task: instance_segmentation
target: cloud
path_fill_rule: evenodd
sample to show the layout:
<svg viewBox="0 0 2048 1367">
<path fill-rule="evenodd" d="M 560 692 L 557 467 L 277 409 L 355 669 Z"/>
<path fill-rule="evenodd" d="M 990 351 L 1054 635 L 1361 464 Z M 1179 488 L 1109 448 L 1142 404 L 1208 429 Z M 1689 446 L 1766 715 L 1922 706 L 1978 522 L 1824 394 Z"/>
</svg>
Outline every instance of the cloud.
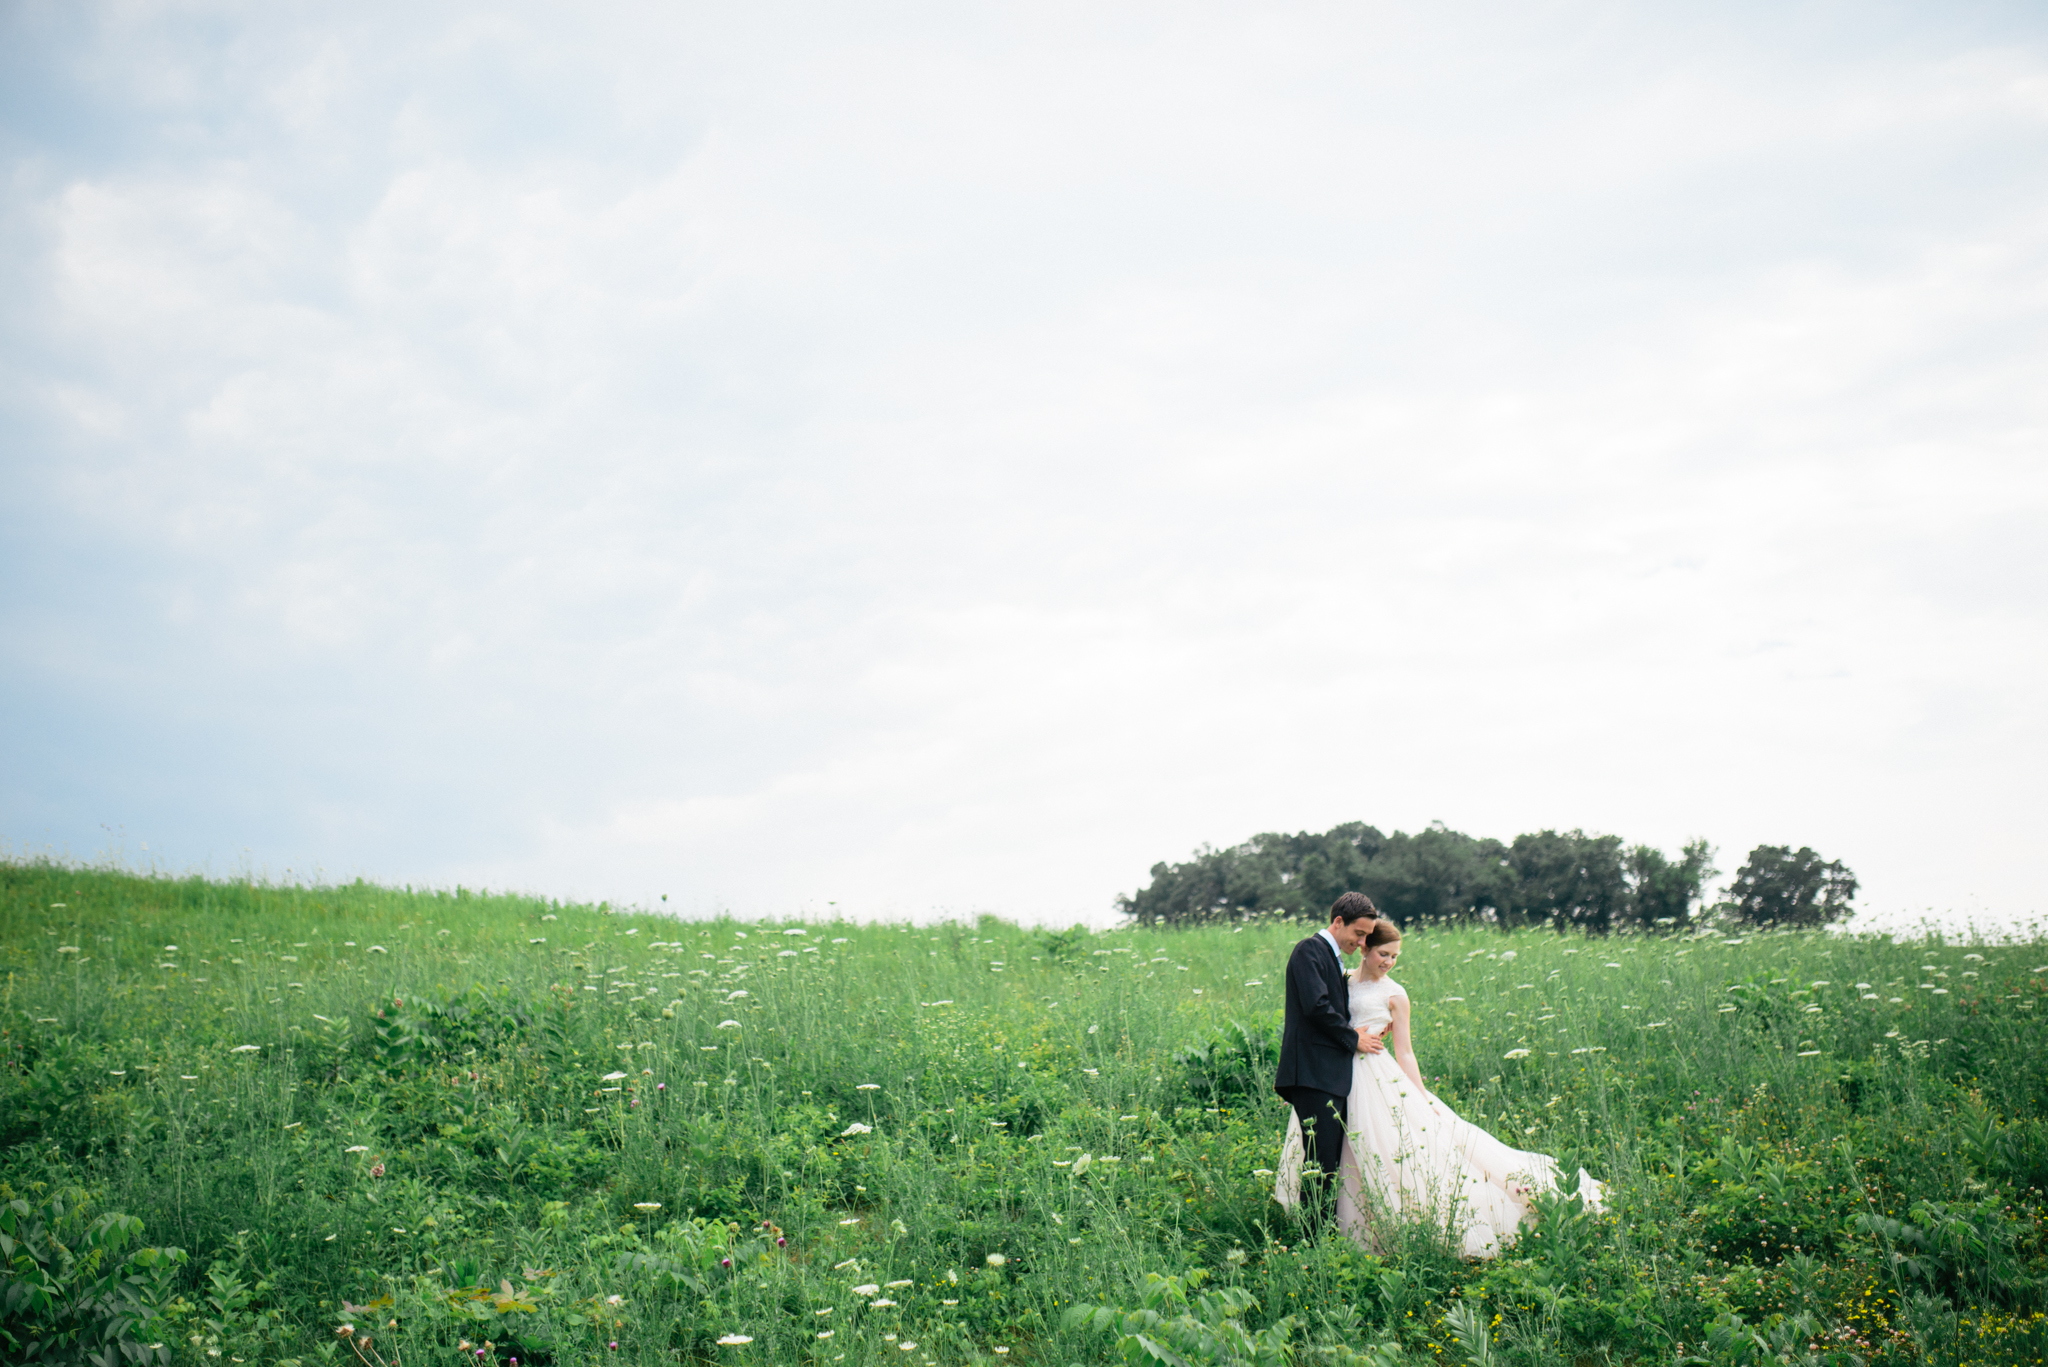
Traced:
<svg viewBox="0 0 2048 1367">
<path fill-rule="evenodd" d="M 1918 16 L 1846 33 L 1811 16 L 1621 16 L 1575 7 L 1460 21 L 1427 9 L 837 11 L 765 5 L 740 12 L 366 9 L 319 22 L 286 13 L 20 10 L 11 21 L 57 116 L 9 106 L 5 366 L 8 714 L 0 835 L 80 850 L 113 825 L 175 858 L 673 900 L 670 905 L 1098 915 L 1154 861 L 1263 829 L 1444 821 L 1488 834 L 1579 824 L 1658 842 L 1812 843 L 1856 867 L 1874 903 L 2033 908 L 2017 835 L 2039 824 L 2043 737 L 2027 682 L 2042 666 L 2043 125 L 2048 67 L 2032 20 Z"/>
</svg>

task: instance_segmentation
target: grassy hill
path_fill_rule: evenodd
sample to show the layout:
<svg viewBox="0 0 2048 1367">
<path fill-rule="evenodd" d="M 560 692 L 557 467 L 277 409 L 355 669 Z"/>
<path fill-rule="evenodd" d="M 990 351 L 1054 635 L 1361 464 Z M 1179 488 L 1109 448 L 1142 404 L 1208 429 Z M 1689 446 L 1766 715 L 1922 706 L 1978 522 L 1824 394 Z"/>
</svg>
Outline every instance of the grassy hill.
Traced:
<svg viewBox="0 0 2048 1367">
<path fill-rule="evenodd" d="M 64 1297 L 117 1269 L 133 1277 L 130 1361 L 1049 1363 L 1112 1361 L 1118 1333 L 1076 1306 L 1154 1304 L 1171 1320 L 1184 1292 L 1245 1292 L 1259 1303 L 1237 1322 L 1313 1362 L 1670 1362 L 2047 1361 L 2048 945 L 1910 944 L 1815 934 L 1600 939 L 1415 928 L 1397 974 L 1416 1002 L 1416 1049 L 1433 1088 L 1471 1119 L 1613 1184 L 1606 1218 L 1559 1208 L 1506 1259 L 1466 1264 L 1428 1230 L 1407 1230 L 1375 1254 L 1304 1243 L 1269 1195 L 1284 1107 L 1269 1092 L 1281 968 L 1299 926 L 1045 934 L 990 920 L 937 927 L 673 920 L 511 896 L 173 880 L 39 864 L 0 866 L 0 1199 L 11 1203 L 16 1283 L 46 1275 L 54 1308 L 5 1310 L 0 1327 L 52 1349 Z"/>
</svg>

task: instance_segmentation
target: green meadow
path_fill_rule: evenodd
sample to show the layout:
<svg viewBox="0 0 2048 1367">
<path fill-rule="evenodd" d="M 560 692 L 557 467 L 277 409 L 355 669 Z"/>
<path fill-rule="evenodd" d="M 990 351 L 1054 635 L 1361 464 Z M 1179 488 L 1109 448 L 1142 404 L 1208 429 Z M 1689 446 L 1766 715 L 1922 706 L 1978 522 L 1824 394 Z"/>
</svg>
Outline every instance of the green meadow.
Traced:
<svg viewBox="0 0 2048 1367">
<path fill-rule="evenodd" d="M 1110 1362 L 1376 1363 L 2048 1363 L 2048 945 L 1786 933 L 1604 938 L 1410 927 L 1397 977 L 1415 1000 L 1417 1053 L 1434 1089 L 1472 1120 L 1611 1184 L 1606 1215 L 1554 1201 L 1508 1257 L 1468 1264 L 1431 1229 L 1388 1225 L 1376 1251 L 1306 1239 L 1269 1195 L 1285 1108 L 1269 1091 L 1283 963 L 1300 925 L 1048 933 L 988 920 L 927 926 L 676 919 L 512 896 L 159 878 L 20 861 L 0 866 L 0 1111 L 0 1361 L 190 1363 L 1064 1364 Z"/>
</svg>

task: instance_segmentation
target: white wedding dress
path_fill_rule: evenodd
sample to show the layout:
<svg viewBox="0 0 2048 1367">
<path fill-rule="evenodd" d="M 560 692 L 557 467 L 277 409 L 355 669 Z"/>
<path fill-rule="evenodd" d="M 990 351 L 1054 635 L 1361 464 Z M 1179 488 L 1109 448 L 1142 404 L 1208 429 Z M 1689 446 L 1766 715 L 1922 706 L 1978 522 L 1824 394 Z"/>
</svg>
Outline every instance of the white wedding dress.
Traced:
<svg viewBox="0 0 2048 1367">
<path fill-rule="evenodd" d="M 1411 1082 L 1396 1061 L 1390 1048 L 1355 1058 L 1337 1203 L 1338 1227 L 1363 1247 L 1373 1251 L 1372 1222 L 1394 1217 L 1425 1220 L 1446 1230 L 1467 1258 L 1493 1257 L 1512 1244 L 1527 1214 L 1530 1196 L 1559 1189 L 1556 1159 L 1515 1149 L 1455 1114 L 1442 1100 Z M 1391 1023 L 1391 1001 L 1407 993 L 1389 977 L 1375 982 L 1348 982 L 1353 1027 L 1378 1035 Z M 1290 1113 L 1274 1194 L 1284 1207 L 1299 1204 L 1305 1145 L 1299 1119 Z M 1603 1209 L 1604 1187 L 1581 1167 L 1576 1197 L 1596 1211 Z"/>
</svg>

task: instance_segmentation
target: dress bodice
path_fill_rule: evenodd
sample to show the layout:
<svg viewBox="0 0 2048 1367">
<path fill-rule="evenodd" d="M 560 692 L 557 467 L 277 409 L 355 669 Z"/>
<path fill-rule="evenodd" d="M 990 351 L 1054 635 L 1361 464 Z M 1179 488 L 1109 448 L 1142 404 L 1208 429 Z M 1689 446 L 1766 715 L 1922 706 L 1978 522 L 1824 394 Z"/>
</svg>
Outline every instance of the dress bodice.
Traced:
<svg viewBox="0 0 2048 1367">
<path fill-rule="evenodd" d="M 1351 1023 L 1354 1028 L 1369 1034 L 1381 1033 L 1391 1022 L 1391 1000 L 1396 996 L 1406 997 L 1405 991 L 1389 976 L 1375 981 L 1359 982 L 1354 979 L 1349 982 L 1349 1003 Z"/>
</svg>

